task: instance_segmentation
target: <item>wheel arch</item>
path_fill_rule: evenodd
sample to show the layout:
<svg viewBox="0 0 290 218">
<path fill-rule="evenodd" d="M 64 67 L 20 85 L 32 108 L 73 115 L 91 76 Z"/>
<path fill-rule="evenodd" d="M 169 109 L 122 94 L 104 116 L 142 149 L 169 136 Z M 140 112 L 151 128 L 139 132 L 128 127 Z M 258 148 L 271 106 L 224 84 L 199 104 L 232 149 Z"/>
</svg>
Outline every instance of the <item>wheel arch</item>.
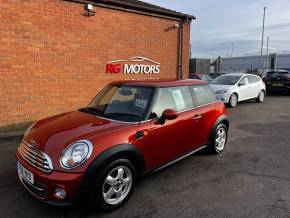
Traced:
<svg viewBox="0 0 290 218">
<path fill-rule="evenodd" d="M 215 136 L 215 131 L 218 126 L 218 125 L 223 124 L 227 127 L 227 131 L 228 130 L 230 126 L 229 121 L 228 115 L 227 117 L 226 115 L 221 115 L 216 121 L 212 128 L 211 133 L 209 138 L 209 142 L 210 144 Z"/>
<path fill-rule="evenodd" d="M 96 157 L 91 163 L 84 174 L 83 178 L 80 185 L 80 192 L 84 192 L 88 190 L 92 182 L 96 177 L 98 173 L 104 166 L 105 165 L 114 160 L 119 159 L 127 159 L 131 161 L 132 163 L 136 168 L 138 174 L 140 175 L 144 173 L 146 169 L 144 156 L 143 155 L 141 151 L 135 146 L 131 144 L 120 144 L 115 146 L 114 146 L 106 150 Z"/>
<path fill-rule="evenodd" d="M 235 94 L 237 97 L 237 102 L 239 102 L 239 96 L 238 92 L 235 91 L 231 93 L 231 95 Z"/>
</svg>

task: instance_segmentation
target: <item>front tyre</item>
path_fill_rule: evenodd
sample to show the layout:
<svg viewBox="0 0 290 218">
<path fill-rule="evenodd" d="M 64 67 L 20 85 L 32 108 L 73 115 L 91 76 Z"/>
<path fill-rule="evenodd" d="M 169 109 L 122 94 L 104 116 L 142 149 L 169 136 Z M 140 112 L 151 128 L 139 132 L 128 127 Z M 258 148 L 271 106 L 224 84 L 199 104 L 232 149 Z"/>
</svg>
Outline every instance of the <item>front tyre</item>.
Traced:
<svg viewBox="0 0 290 218">
<path fill-rule="evenodd" d="M 228 135 L 228 130 L 226 125 L 222 123 L 215 128 L 215 129 L 212 134 L 209 147 L 211 152 L 211 153 L 216 154 L 221 154 L 225 149 L 227 141 Z"/>
<path fill-rule="evenodd" d="M 92 196 L 93 200 L 92 202 L 102 209 L 106 211 L 111 211 L 116 209 L 122 206 L 129 198 L 134 188 L 136 183 L 137 173 L 135 168 L 133 164 L 129 160 L 125 159 L 119 159 L 112 162 L 105 166 L 97 177 L 95 185 L 96 185 L 92 192 L 95 196 Z"/>
<path fill-rule="evenodd" d="M 256 100 L 259 104 L 260 103 L 264 102 L 265 96 L 265 91 L 263 90 L 261 90 Z"/>
<path fill-rule="evenodd" d="M 231 95 L 229 101 L 229 106 L 233 108 L 237 106 L 238 102 L 238 98 L 237 93 L 236 95 L 235 93 Z"/>
</svg>

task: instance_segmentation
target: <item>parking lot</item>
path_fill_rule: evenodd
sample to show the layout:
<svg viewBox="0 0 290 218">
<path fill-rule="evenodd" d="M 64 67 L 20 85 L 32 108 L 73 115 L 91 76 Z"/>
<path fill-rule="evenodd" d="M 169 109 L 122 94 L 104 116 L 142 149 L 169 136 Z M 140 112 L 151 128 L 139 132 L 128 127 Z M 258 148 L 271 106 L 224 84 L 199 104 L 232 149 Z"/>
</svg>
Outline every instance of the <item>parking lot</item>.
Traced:
<svg viewBox="0 0 290 218">
<path fill-rule="evenodd" d="M 263 105 L 250 102 L 239 104 L 237 108 L 229 109 L 231 125 L 228 146 L 225 153 L 220 156 L 209 155 L 204 152 L 200 152 L 159 172 L 142 179 L 137 186 L 131 198 L 125 206 L 114 212 L 109 214 L 89 210 L 83 206 L 77 206 L 65 208 L 58 208 L 46 205 L 35 200 L 21 187 L 16 178 L 15 151 L 21 138 L 0 139 L 0 163 L 1 167 L 0 176 L 0 217 L 118 217 L 257 217 L 290 217 L 290 96 L 267 96 Z"/>
</svg>

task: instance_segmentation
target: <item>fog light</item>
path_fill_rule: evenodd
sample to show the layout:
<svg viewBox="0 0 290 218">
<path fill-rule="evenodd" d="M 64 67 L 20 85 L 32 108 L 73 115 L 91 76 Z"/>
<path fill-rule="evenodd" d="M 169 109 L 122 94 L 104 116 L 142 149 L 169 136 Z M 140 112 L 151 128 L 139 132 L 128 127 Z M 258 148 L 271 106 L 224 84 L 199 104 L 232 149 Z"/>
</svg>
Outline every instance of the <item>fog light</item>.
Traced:
<svg viewBox="0 0 290 218">
<path fill-rule="evenodd" d="M 56 188 L 54 192 L 54 197 L 61 200 L 66 198 L 67 194 L 65 190 L 61 188 Z"/>
</svg>

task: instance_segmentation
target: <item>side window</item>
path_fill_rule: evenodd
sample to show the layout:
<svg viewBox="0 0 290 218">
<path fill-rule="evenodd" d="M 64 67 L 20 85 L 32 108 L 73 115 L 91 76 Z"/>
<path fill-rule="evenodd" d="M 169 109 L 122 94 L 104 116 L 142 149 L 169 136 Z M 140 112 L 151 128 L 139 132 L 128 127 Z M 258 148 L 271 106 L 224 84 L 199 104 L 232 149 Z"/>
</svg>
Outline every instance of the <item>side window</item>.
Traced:
<svg viewBox="0 0 290 218">
<path fill-rule="evenodd" d="M 259 77 L 255 76 L 256 83 L 257 82 L 261 82 L 262 79 Z"/>
<path fill-rule="evenodd" d="M 249 83 L 249 81 L 248 76 L 246 76 L 238 83 L 244 83 L 242 84 L 248 85 Z"/>
<path fill-rule="evenodd" d="M 159 118 L 161 116 L 164 110 L 169 109 L 174 109 L 179 112 L 193 107 L 193 102 L 191 94 L 189 88 L 186 86 L 182 86 L 180 87 L 160 88 L 157 93 L 157 97 L 154 107 L 153 105 L 152 113 L 151 117 L 155 115 L 156 118 L 156 114 Z"/>
<path fill-rule="evenodd" d="M 258 77 L 250 75 L 251 76 L 247 76 L 249 77 L 249 82 L 252 83 L 256 83 L 260 81 L 260 79 Z"/>
<path fill-rule="evenodd" d="M 209 86 L 210 85 L 194 85 L 190 87 L 192 93 L 195 97 L 196 105 L 199 106 L 211 103 L 216 101 L 217 100 L 215 95 L 212 90 Z"/>
<path fill-rule="evenodd" d="M 203 78 L 204 81 L 211 82 L 213 79 L 207 75 L 204 75 Z"/>
</svg>

